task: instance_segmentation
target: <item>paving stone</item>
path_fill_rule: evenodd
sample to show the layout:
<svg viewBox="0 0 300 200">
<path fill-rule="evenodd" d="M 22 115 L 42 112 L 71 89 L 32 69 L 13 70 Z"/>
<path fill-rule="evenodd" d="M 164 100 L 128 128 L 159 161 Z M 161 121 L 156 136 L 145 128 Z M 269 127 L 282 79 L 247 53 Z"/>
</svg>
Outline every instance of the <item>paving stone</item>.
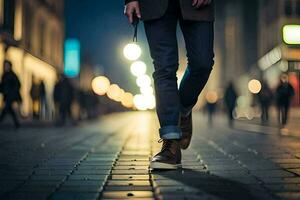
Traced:
<svg viewBox="0 0 300 200">
<path fill-rule="evenodd" d="M 49 181 L 62 180 L 66 178 L 66 176 L 62 175 L 33 175 L 31 178 L 31 180 L 40 181 Z"/>
<path fill-rule="evenodd" d="M 82 193 L 66 192 L 58 192 L 54 194 L 53 194 L 50 200 L 96 200 L 98 198 L 99 194 L 95 192 L 96 193 Z"/>
<path fill-rule="evenodd" d="M 76 193 L 76 192 L 80 193 L 85 192 L 90 193 L 94 193 L 102 191 L 102 187 L 97 185 L 63 185 L 59 190 L 59 192 L 72 192 Z"/>
<path fill-rule="evenodd" d="M 260 177 L 270 177 L 274 178 L 279 177 L 294 177 L 295 175 L 289 172 L 282 170 L 261 170 L 257 171 L 251 171 L 250 173 L 255 176 Z M 300 170 L 299 171 L 300 173 Z"/>
<path fill-rule="evenodd" d="M 143 175 L 148 174 L 148 170 L 112 170 L 112 174 L 115 175 L 119 174 L 122 175 L 130 174 L 131 176 L 131 174 L 134 175 L 139 175 L 137 174 Z"/>
<path fill-rule="evenodd" d="M 103 170 L 103 169 L 98 170 L 92 169 L 77 169 L 79 170 L 75 170 L 73 173 L 73 174 L 78 175 L 108 175 L 110 173 L 110 169 Z"/>
<path fill-rule="evenodd" d="M 153 198 L 154 196 L 153 192 L 147 191 L 112 191 L 106 192 L 107 191 L 103 192 L 102 197 L 105 199 L 119 199 L 136 198 Z"/>
<path fill-rule="evenodd" d="M 149 180 L 150 178 L 150 176 L 148 175 L 111 175 L 111 180 Z"/>
<path fill-rule="evenodd" d="M 70 180 L 84 180 L 82 181 L 87 180 L 96 180 L 94 181 L 100 180 L 98 181 L 104 180 L 106 179 L 108 175 L 72 175 L 67 179 Z"/>
<path fill-rule="evenodd" d="M 300 169 L 288 169 L 286 170 L 299 176 L 300 176 Z"/>
<path fill-rule="evenodd" d="M 148 170 L 149 168 L 149 166 L 127 166 L 121 165 L 123 166 L 117 166 L 113 167 L 113 169 L 118 170 Z"/>
<path fill-rule="evenodd" d="M 70 180 L 66 181 L 63 185 L 64 186 L 103 186 L 105 182 L 105 180 L 101 181 L 103 180 L 98 181 L 100 180 L 97 181 L 93 180 Z"/>
<path fill-rule="evenodd" d="M 276 195 L 283 199 L 288 200 L 299 200 L 300 198 L 300 192 L 278 192 L 280 193 L 276 193 Z"/>
</svg>

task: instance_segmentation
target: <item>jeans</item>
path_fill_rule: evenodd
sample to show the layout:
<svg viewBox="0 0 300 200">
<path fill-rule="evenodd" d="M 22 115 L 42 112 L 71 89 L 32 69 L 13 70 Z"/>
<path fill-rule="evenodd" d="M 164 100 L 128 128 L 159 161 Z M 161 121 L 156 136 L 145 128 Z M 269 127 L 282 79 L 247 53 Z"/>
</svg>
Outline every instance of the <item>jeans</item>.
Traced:
<svg viewBox="0 0 300 200">
<path fill-rule="evenodd" d="M 214 39 L 214 23 L 203 21 L 192 21 L 184 20 L 182 16 L 178 0 L 170 1 L 167 11 L 162 18 L 154 20 L 146 21 L 144 23 L 145 30 L 155 70 L 153 74 L 157 107 L 157 112 L 161 128 L 159 129 L 161 139 L 180 139 L 182 135 L 179 123 L 181 115 L 186 116 L 190 114 L 194 105 L 197 103 L 198 97 L 207 82 L 214 63 L 213 41 Z M 188 65 L 178 90 L 176 73 L 177 73 L 179 63 L 177 38 L 176 34 L 178 21 L 184 37 L 187 53 Z"/>
</svg>

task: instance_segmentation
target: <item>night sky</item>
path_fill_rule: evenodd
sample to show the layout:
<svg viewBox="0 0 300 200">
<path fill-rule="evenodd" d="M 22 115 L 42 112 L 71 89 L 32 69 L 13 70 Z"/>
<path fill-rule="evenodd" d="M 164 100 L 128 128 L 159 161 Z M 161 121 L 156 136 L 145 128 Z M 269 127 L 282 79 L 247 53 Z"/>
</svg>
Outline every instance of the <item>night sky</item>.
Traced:
<svg viewBox="0 0 300 200">
<path fill-rule="evenodd" d="M 112 82 L 120 84 L 125 89 L 134 92 L 138 89 L 135 85 L 135 78 L 130 73 L 130 62 L 124 59 L 122 53 L 123 48 L 127 43 L 132 41 L 133 29 L 123 14 L 124 4 L 123 0 L 104 1 L 102 0 L 65 0 L 66 38 L 77 38 L 80 40 L 82 47 L 82 59 L 94 65 L 99 65 L 105 75 L 109 76 Z M 139 31 L 139 42 L 144 52 L 141 60 L 145 61 L 148 66 L 148 74 L 151 75 L 152 71 L 151 60 L 149 56 L 147 45 L 142 24 L 140 24 Z"/>
</svg>

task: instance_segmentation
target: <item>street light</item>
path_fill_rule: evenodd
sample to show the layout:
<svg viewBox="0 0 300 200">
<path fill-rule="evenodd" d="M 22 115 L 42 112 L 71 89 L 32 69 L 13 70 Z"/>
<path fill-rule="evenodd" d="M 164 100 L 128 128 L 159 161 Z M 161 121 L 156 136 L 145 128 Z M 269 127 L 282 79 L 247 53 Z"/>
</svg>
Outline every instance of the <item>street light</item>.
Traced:
<svg viewBox="0 0 300 200">
<path fill-rule="evenodd" d="M 131 72 L 134 76 L 138 77 L 144 75 L 146 73 L 147 67 L 145 63 L 141 61 L 134 61 L 136 62 L 132 63 L 131 68 Z"/>
<path fill-rule="evenodd" d="M 249 81 L 248 86 L 249 91 L 254 94 L 258 94 L 261 90 L 262 86 L 260 82 L 261 81 L 259 81 L 255 79 L 251 79 L 253 80 Z"/>
<path fill-rule="evenodd" d="M 101 76 L 94 78 L 92 81 L 92 88 L 95 94 L 100 95 L 105 95 L 108 90 L 108 89 L 110 85 L 110 83 L 109 79 L 103 76 Z"/>
<path fill-rule="evenodd" d="M 134 61 L 138 59 L 141 55 L 142 51 L 139 45 L 138 45 L 134 43 L 130 43 L 126 45 L 123 50 L 123 54 L 125 58 L 131 61 Z"/>
</svg>

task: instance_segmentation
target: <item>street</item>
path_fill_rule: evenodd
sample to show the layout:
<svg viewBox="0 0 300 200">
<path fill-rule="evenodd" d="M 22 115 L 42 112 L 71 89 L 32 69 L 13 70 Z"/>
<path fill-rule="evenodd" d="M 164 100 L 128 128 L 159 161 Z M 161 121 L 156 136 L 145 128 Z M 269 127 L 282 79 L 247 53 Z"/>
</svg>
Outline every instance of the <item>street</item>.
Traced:
<svg viewBox="0 0 300 200">
<path fill-rule="evenodd" d="M 160 147 L 157 131 L 158 127 L 156 116 L 153 112 L 130 112 L 109 115 L 92 122 L 86 122 L 76 127 L 56 128 L 36 128 L 32 127 L 18 130 L 0 130 L 1 141 L 0 156 L 0 199 L 51 199 L 55 200 L 82 199 L 211 199 L 300 199 L 300 138 L 280 135 L 271 132 L 266 134 L 253 131 L 244 123 L 239 123 L 236 129 L 229 129 L 224 119 L 220 116 L 215 121 L 215 127 L 207 127 L 206 119 L 199 113 L 194 113 L 194 133 L 191 147 L 183 153 L 183 168 L 175 171 L 149 171 L 148 166 L 150 157 L 158 151 Z"/>
</svg>

